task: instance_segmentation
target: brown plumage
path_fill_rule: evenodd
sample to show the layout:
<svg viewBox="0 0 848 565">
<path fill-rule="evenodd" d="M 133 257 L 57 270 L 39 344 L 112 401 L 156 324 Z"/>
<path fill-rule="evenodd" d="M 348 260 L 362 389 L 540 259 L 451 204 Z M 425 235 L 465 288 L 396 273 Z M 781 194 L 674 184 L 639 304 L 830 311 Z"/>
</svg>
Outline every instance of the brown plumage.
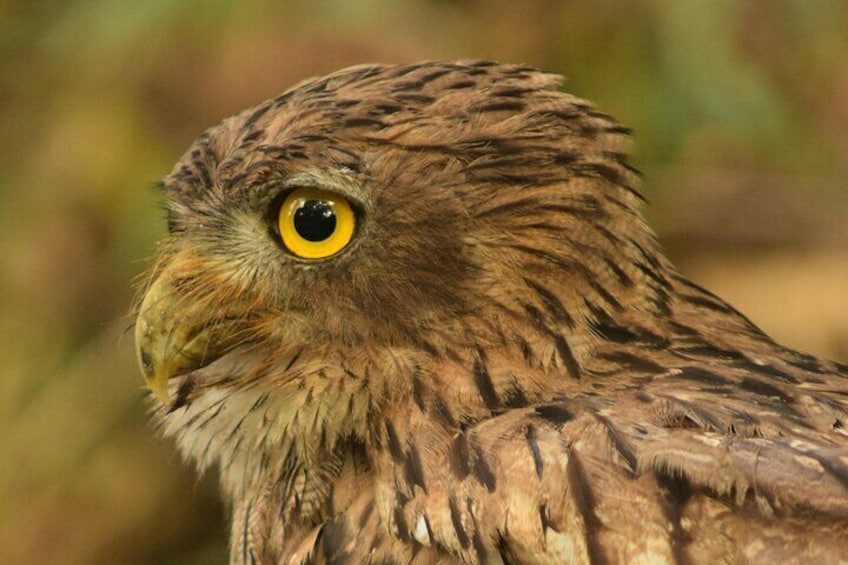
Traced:
<svg viewBox="0 0 848 565">
<path fill-rule="evenodd" d="M 432 62 L 406 66 L 360 66 L 308 81 L 205 132 L 164 180 L 170 230 L 138 313 L 137 340 L 143 372 L 164 401 L 155 401 L 154 419 L 200 469 L 217 467 L 232 514 L 232 563 L 565 563 L 834 562 L 848 558 L 848 367 L 793 351 L 776 343 L 724 301 L 680 275 L 665 257 L 639 211 L 638 175 L 626 160 L 627 130 L 583 100 L 556 90 L 560 78 L 525 67 L 484 62 Z M 341 195 L 356 209 L 356 230 L 349 245 L 325 259 L 301 259 L 282 243 L 276 220 L 281 198 L 301 186 Z"/>
</svg>

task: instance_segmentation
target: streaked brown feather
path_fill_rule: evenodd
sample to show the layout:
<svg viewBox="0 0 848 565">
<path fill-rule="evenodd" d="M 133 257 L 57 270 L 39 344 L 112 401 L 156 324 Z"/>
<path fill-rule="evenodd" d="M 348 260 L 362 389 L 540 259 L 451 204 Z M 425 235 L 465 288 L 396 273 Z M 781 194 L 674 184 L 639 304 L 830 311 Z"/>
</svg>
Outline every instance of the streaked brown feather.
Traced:
<svg viewBox="0 0 848 565">
<path fill-rule="evenodd" d="M 627 130 L 582 100 L 556 90 L 560 78 L 525 67 L 468 61 L 400 66 L 360 66 L 308 81 L 205 132 L 164 181 L 174 231 L 153 274 L 179 280 L 184 297 L 177 306 L 193 323 L 232 336 L 226 353 L 205 367 L 174 380 L 171 406 L 156 406 L 155 420 L 199 468 L 219 467 L 224 494 L 233 506 L 232 563 L 553 563 L 835 562 L 848 559 L 848 367 L 794 352 L 777 344 L 728 304 L 681 276 L 666 258 L 639 212 L 638 175 L 626 162 Z M 266 205 L 281 182 L 299 174 L 357 192 L 366 216 L 351 252 L 317 266 L 289 261 L 269 237 Z"/>
</svg>

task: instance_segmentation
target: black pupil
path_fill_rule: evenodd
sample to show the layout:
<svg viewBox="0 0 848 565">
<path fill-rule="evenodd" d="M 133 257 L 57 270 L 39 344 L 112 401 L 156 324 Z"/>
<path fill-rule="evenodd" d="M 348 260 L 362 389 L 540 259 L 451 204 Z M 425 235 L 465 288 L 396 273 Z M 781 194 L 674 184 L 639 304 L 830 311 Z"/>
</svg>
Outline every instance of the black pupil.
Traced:
<svg viewBox="0 0 848 565">
<path fill-rule="evenodd" d="M 332 235 L 336 227 L 336 217 L 331 203 L 324 200 L 307 200 L 294 212 L 294 225 L 295 229 L 300 236 L 305 239 L 312 242 L 317 242 L 324 241 Z"/>
</svg>

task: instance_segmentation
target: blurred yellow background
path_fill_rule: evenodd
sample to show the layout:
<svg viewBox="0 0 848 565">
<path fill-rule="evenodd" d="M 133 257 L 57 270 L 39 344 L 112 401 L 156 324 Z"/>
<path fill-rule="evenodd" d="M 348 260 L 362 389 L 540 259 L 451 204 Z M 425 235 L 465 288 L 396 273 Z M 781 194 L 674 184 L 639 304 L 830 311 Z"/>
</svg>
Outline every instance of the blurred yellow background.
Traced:
<svg viewBox="0 0 848 565">
<path fill-rule="evenodd" d="M 438 58 L 487 58 L 536 65 L 568 76 L 567 87 L 636 129 L 635 162 L 645 174 L 650 218 L 680 269 L 729 300 L 785 344 L 846 362 L 848 353 L 848 3 L 839 0 L 663 1 L 365 0 L 269 1 L 0 0 L 0 360 L 0 563 L 224 563 L 227 531 L 213 476 L 200 479 L 181 464 L 172 446 L 155 438 L 145 419 L 145 401 L 133 356 L 129 312 L 134 280 L 145 268 L 165 225 L 153 186 L 198 134 L 222 118 L 277 94 L 300 79 L 361 62 L 401 62 Z"/>
</svg>

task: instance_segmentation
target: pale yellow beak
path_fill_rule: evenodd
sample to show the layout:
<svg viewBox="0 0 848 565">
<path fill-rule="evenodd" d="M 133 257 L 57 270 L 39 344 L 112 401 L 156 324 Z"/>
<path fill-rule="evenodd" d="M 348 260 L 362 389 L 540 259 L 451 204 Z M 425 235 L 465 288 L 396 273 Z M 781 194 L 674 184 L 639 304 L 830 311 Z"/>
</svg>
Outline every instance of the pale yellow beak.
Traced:
<svg viewBox="0 0 848 565">
<path fill-rule="evenodd" d="M 135 326 L 135 342 L 138 361 L 148 388 L 165 404 L 169 399 L 169 383 L 171 379 L 207 365 L 225 353 L 227 344 L 233 341 L 221 324 L 211 323 L 216 319 L 221 320 L 220 312 L 210 311 L 207 303 L 195 304 L 179 292 L 165 271 L 149 288 L 142 302 Z"/>
</svg>

